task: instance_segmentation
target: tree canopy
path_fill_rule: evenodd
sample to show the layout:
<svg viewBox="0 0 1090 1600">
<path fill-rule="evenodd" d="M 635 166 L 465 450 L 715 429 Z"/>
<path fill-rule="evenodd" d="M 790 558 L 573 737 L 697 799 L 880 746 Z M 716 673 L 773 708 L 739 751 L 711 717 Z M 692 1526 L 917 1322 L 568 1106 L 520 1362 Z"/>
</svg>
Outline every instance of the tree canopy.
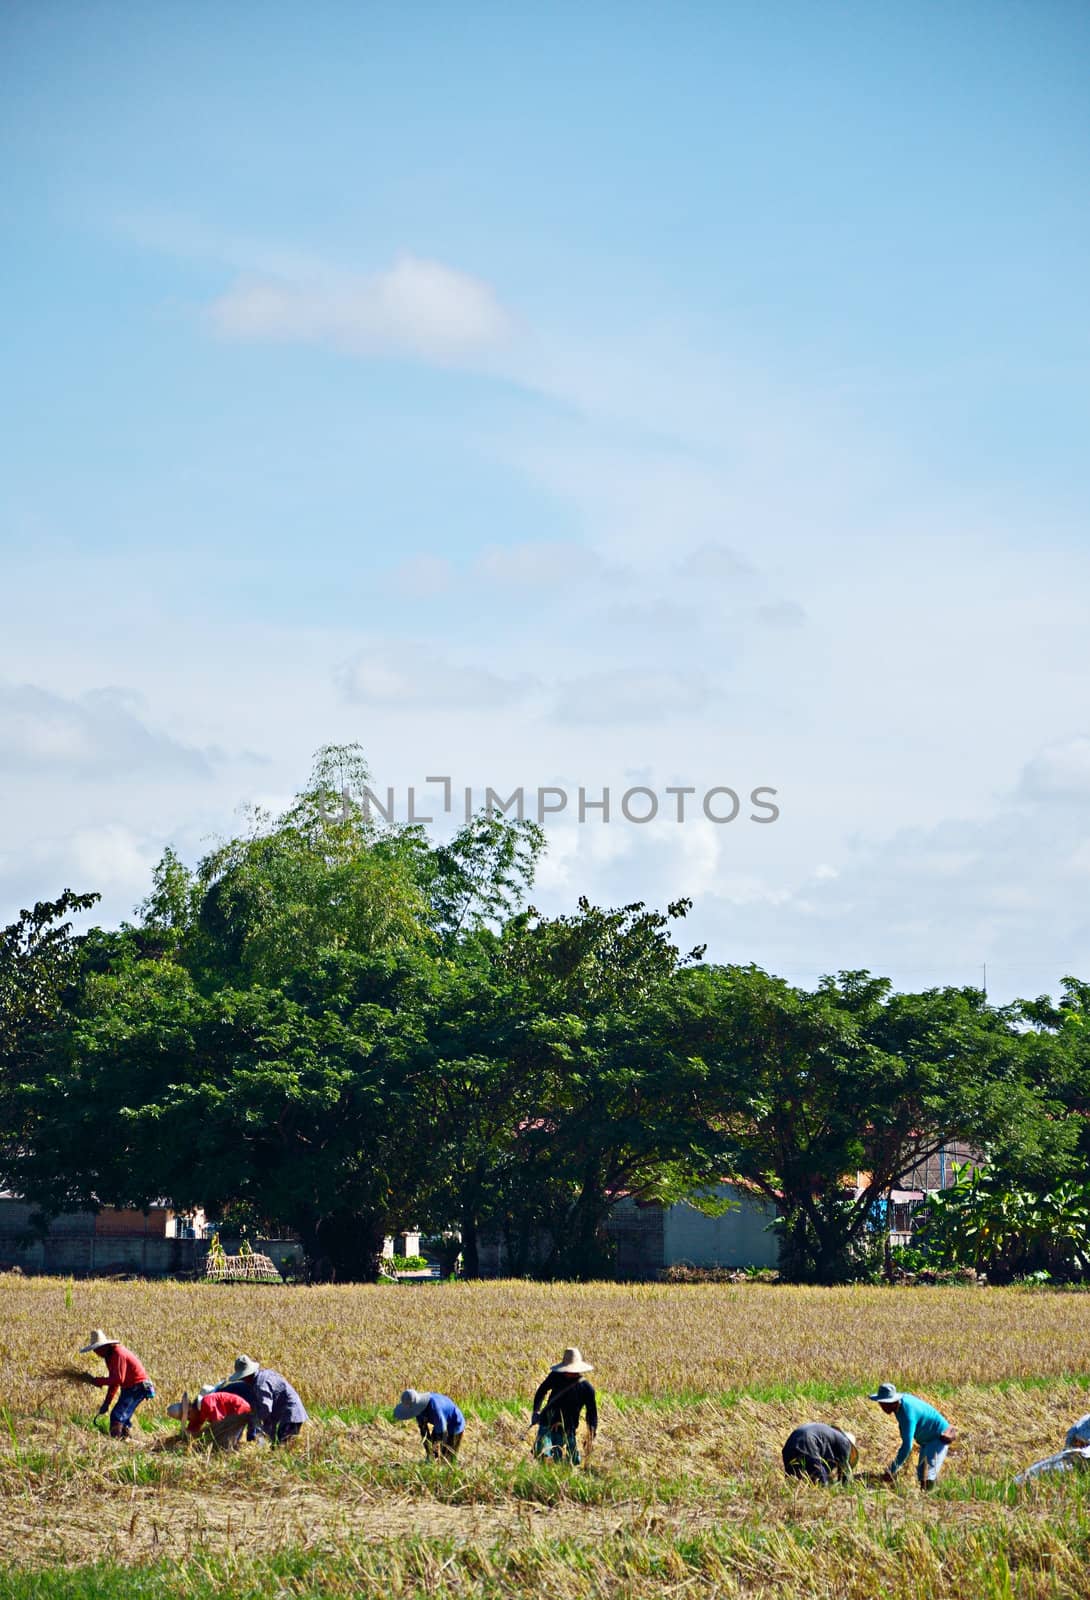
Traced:
<svg viewBox="0 0 1090 1600">
<path fill-rule="evenodd" d="M 936 1150 L 956 1139 L 987 1155 L 995 1170 L 1062 1181 L 1086 1156 L 1090 1090 L 1090 986 L 1069 979 L 1057 1004 L 1046 998 L 1001 1009 L 967 987 L 901 993 L 868 972 L 843 972 L 805 991 L 752 966 L 715 966 L 677 940 L 689 905 L 596 907 L 583 898 L 569 915 L 547 918 L 527 904 L 544 842 L 540 829 L 484 811 L 447 840 L 434 841 L 419 827 L 377 826 L 364 803 L 368 768 L 354 745 L 321 750 L 308 784 L 279 817 L 251 811 L 237 836 L 217 842 L 192 868 L 167 849 L 131 924 L 73 935 L 69 916 L 89 910 L 95 897 L 70 893 L 39 904 L 0 934 L 0 1176 L 49 1215 L 75 1206 L 146 1206 L 159 1198 L 298 1231 L 315 1274 L 373 1277 L 384 1234 L 411 1221 L 461 1235 L 465 1271 L 479 1271 L 481 1237 L 501 1238 L 510 1271 L 586 1277 L 610 1269 L 603 1222 L 620 1199 L 693 1199 L 713 1210 L 715 1185 L 726 1179 L 770 1201 L 779 1213 L 784 1271 L 797 1278 L 834 1282 L 860 1272 L 884 1201 Z"/>
</svg>

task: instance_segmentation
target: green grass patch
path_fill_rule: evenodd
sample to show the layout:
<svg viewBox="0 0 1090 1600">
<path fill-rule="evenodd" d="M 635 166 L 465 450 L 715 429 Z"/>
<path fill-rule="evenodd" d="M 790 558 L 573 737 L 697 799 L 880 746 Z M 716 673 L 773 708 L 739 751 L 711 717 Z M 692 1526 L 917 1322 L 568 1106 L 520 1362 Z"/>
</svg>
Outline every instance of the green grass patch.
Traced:
<svg viewBox="0 0 1090 1600">
<path fill-rule="evenodd" d="M 373 1600 L 423 1600 L 523 1600 L 528 1593 L 554 1594 L 569 1600 L 656 1600 L 664 1594 L 681 1594 L 688 1600 L 798 1600 L 850 1595 L 853 1600 L 959 1595 L 981 1600 L 1082 1600 L 1090 1539 L 1086 1518 L 1067 1516 L 1046 1527 L 1023 1528 L 1001 1513 L 983 1525 L 911 1524 L 882 1519 L 834 1529 L 812 1526 L 782 1530 L 754 1524 L 683 1536 L 659 1536 L 633 1531 L 591 1540 L 565 1536 L 460 1544 L 453 1539 L 408 1537 L 323 1551 L 290 1549 L 259 1557 L 222 1555 L 133 1567 L 108 1561 L 76 1568 L 10 1569 L 0 1574 L 0 1600 L 267 1600 Z"/>
</svg>

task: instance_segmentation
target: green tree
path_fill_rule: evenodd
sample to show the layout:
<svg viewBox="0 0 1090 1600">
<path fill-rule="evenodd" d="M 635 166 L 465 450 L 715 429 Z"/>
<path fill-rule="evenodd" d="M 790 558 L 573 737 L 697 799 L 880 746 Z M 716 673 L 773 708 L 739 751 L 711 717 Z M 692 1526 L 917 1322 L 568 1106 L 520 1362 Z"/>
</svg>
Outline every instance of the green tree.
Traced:
<svg viewBox="0 0 1090 1600">
<path fill-rule="evenodd" d="M 823 980 L 815 992 L 801 990 L 754 967 L 708 968 L 684 975 L 678 1020 L 677 1049 L 699 1056 L 707 1064 L 729 1148 L 729 1171 L 779 1207 L 784 1271 L 794 1278 L 831 1282 L 852 1276 L 879 1205 L 915 1168 L 949 1141 L 959 1139 L 982 1148 L 999 1139 L 1028 1152 L 1053 1137 L 1052 1106 L 1028 1081 L 1014 1015 L 988 1006 L 978 990 L 939 989 L 917 994 L 891 994 L 889 982 L 858 971 Z"/>
<path fill-rule="evenodd" d="M 171 849 L 164 853 L 135 925 L 85 941 L 76 1017 L 51 1033 L 47 1067 L 22 1087 L 21 1111 L 51 1135 L 39 1141 L 21 1170 L 24 1187 L 45 1211 L 102 1203 L 144 1205 L 159 1197 L 252 1215 L 298 1229 L 315 1270 L 342 1276 L 374 1276 L 385 1232 L 424 1202 L 438 1093 L 445 1079 L 420 1022 L 442 1010 L 432 996 L 444 971 L 449 999 L 454 955 L 524 897 L 543 840 L 539 830 L 480 816 L 445 845 L 433 847 L 417 830 L 375 826 L 363 801 L 369 774 L 357 746 L 326 746 L 318 753 L 308 785 L 279 818 L 251 811 L 240 834 L 217 844 L 191 872 Z"/>
<path fill-rule="evenodd" d="M 592 1277 L 607 1268 L 601 1227 L 622 1195 L 670 1200 L 700 1187 L 709 1169 L 715 1136 L 701 1114 L 702 1063 L 671 1060 L 660 1048 L 661 999 L 684 961 L 668 929 L 689 907 L 678 901 L 664 914 L 637 903 L 608 911 L 581 900 L 573 916 L 544 920 L 531 911 L 512 919 L 495 941 L 476 945 L 477 966 L 463 969 L 458 982 L 469 991 L 442 1046 L 442 1075 L 448 1137 L 439 1158 L 448 1195 L 456 1192 L 469 1272 L 474 1268 L 476 1234 L 482 1217 L 503 1235 L 511 1269 L 560 1276 Z"/>
<path fill-rule="evenodd" d="M 929 1198 L 918 1232 L 918 1245 L 937 1267 L 971 1266 L 997 1284 L 1042 1271 L 1057 1279 L 1084 1278 L 1090 1271 L 1090 1184 L 1073 1178 L 1027 1188 L 1010 1182 L 1000 1171 L 966 1164 L 958 1171 L 954 1186 Z"/>
<path fill-rule="evenodd" d="M 100 897 L 96 893 L 80 894 L 66 889 L 57 900 L 37 902 L 33 908 L 22 910 L 17 920 L 0 930 L 0 1173 L 9 1185 L 17 1181 L 16 1170 L 36 1129 L 32 1103 L 26 1092 L 26 1083 L 38 1080 L 46 1050 L 43 1041 L 64 1017 L 66 996 L 78 967 L 79 942 L 72 934 L 71 915 L 90 910 Z"/>
</svg>

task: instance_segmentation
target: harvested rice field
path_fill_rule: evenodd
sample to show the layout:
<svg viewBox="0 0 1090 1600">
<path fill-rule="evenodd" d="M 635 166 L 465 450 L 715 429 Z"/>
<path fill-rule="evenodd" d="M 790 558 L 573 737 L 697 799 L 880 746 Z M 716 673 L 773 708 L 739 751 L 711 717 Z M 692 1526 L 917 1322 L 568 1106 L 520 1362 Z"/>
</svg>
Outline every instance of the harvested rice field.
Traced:
<svg viewBox="0 0 1090 1600">
<path fill-rule="evenodd" d="M 971 1289 L 796 1289 L 773 1286 L 548 1286 L 520 1283 L 301 1288 L 81 1282 L 6 1277 L 0 1280 L 0 1596 L 429 1596 L 684 1597 L 1082 1596 L 1090 1592 L 1090 1473 L 1042 1479 L 1029 1491 L 1011 1486 L 1015 1471 L 1061 1446 L 1067 1425 L 1090 1408 L 1090 1300 L 1079 1294 Z M 245 1447 L 235 1456 L 180 1449 L 165 1403 L 227 1374 L 240 1351 L 282 1371 L 297 1385 L 313 1417 L 293 1451 Z M 531 1460 L 528 1404 L 537 1381 L 570 1343 L 594 1363 L 600 1406 L 600 1437 L 581 1469 Z M 875 1480 L 897 1448 L 897 1425 L 862 1397 L 884 1377 L 935 1400 L 961 1432 L 934 1493 L 923 1497 L 907 1468 L 893 1487 Z M 103 1372 L 100 1359 L 75 1353 L 98 1325 L 141 1355 L 159 1395 L 141 1409 L 133 1443 L 111 1442 L 91 1421 L 101 1393 L 58 1376 L 67 1367 Z M 778 1452 L 792 1425 L 811 1419 L 841 1423 L 859 1436 L 861 1478 L 827 1491 L 785 1479 Z M 405 1385 L 449 1392 L 468 1415 L 465 1443 L 456 1465 L 425 1462 L 415 1425 L 392 1423 L 391 1407 Z"/>
</svg>

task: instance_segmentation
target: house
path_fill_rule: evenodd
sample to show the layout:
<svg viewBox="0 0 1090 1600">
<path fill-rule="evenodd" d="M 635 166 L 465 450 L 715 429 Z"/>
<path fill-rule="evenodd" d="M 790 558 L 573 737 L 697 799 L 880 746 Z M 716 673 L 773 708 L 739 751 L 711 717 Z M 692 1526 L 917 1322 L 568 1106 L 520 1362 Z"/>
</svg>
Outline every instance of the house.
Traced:
<svg viewBox="0 0 1090 1600">
<path fill-rule="evenodd" d="M 710 1218 L 685 1201 L 669 1205 L 624 1196 L 613 1204 L 603 1230 L 615 1249 L 615 1275 L 620 1280 L 645 1281 L 658 1279 L 672 1266 L 743 1268 L 747 1267 L 776 1268 L 780 1247 L 772 1226 L 777 1214 L 774 1206 L 738 1185 L 721 1183 L 711 1191 L 718 1198 L 732 1199 L 734 1206 L 722 1216 Z M 500 1231 L 482 1230 L 479 1239 L 479 1262 L 483 1277 L 502 1277 L 512 1270 Z"/>
<path fill-rule="evenodd" d="M 156 1277 L 198 1271 L 206 1249 L 204 1213 L 180 1214 L 165 1204 L 152 1206 L 147 1212 L 104 1208 L 97 1212 L 86 1211 L 67 1213 L 51 1219 L 43 1233 L 34 1227 L 35 1206 L 8 1192 L 0 1193 L 0 1270 L 17 1266 L 25 1272 L 78 1276 L 104 1276 L 129 1273 Z"/>
<path fill-rule="evenodd" d="M 710 1217 L 684 1201 L 667 1206 L 626 1197 L 617 1202 L 606 1225 L 607 1235 L 614 1241 L 616 1250 L 616 1274 L 619 1279 L 643 1280 L 660 1278 L 669 1267 L 686 1265 L 697 1268 L 777 1268 L 779 1257 L 779 1239 L 772 1226 L 776 1218 L 775 1206 L 738 1185 L 720 1183 L 712 1190 L 716 1198 L 733 1200 L 734 1207 L 720 1216 Z"/>
<path fill-rule="evenodd" d="M 917 1213 L 930 1195 L 951 1187 L 956 1180 L 958 1169 L 965 1165 L 974 1166 L 980 1164 L 980 1153 L 961 1141 L 949 1141 L 906 1174 L 903 1188 L 892 1189 L 882 1212 L 883 1221 L 888 1230 L 891 1247 L 910 1245 Z M 865 1182 L 868 1175 L 859 1174 L 859 1183 Z"/>
</svg>

